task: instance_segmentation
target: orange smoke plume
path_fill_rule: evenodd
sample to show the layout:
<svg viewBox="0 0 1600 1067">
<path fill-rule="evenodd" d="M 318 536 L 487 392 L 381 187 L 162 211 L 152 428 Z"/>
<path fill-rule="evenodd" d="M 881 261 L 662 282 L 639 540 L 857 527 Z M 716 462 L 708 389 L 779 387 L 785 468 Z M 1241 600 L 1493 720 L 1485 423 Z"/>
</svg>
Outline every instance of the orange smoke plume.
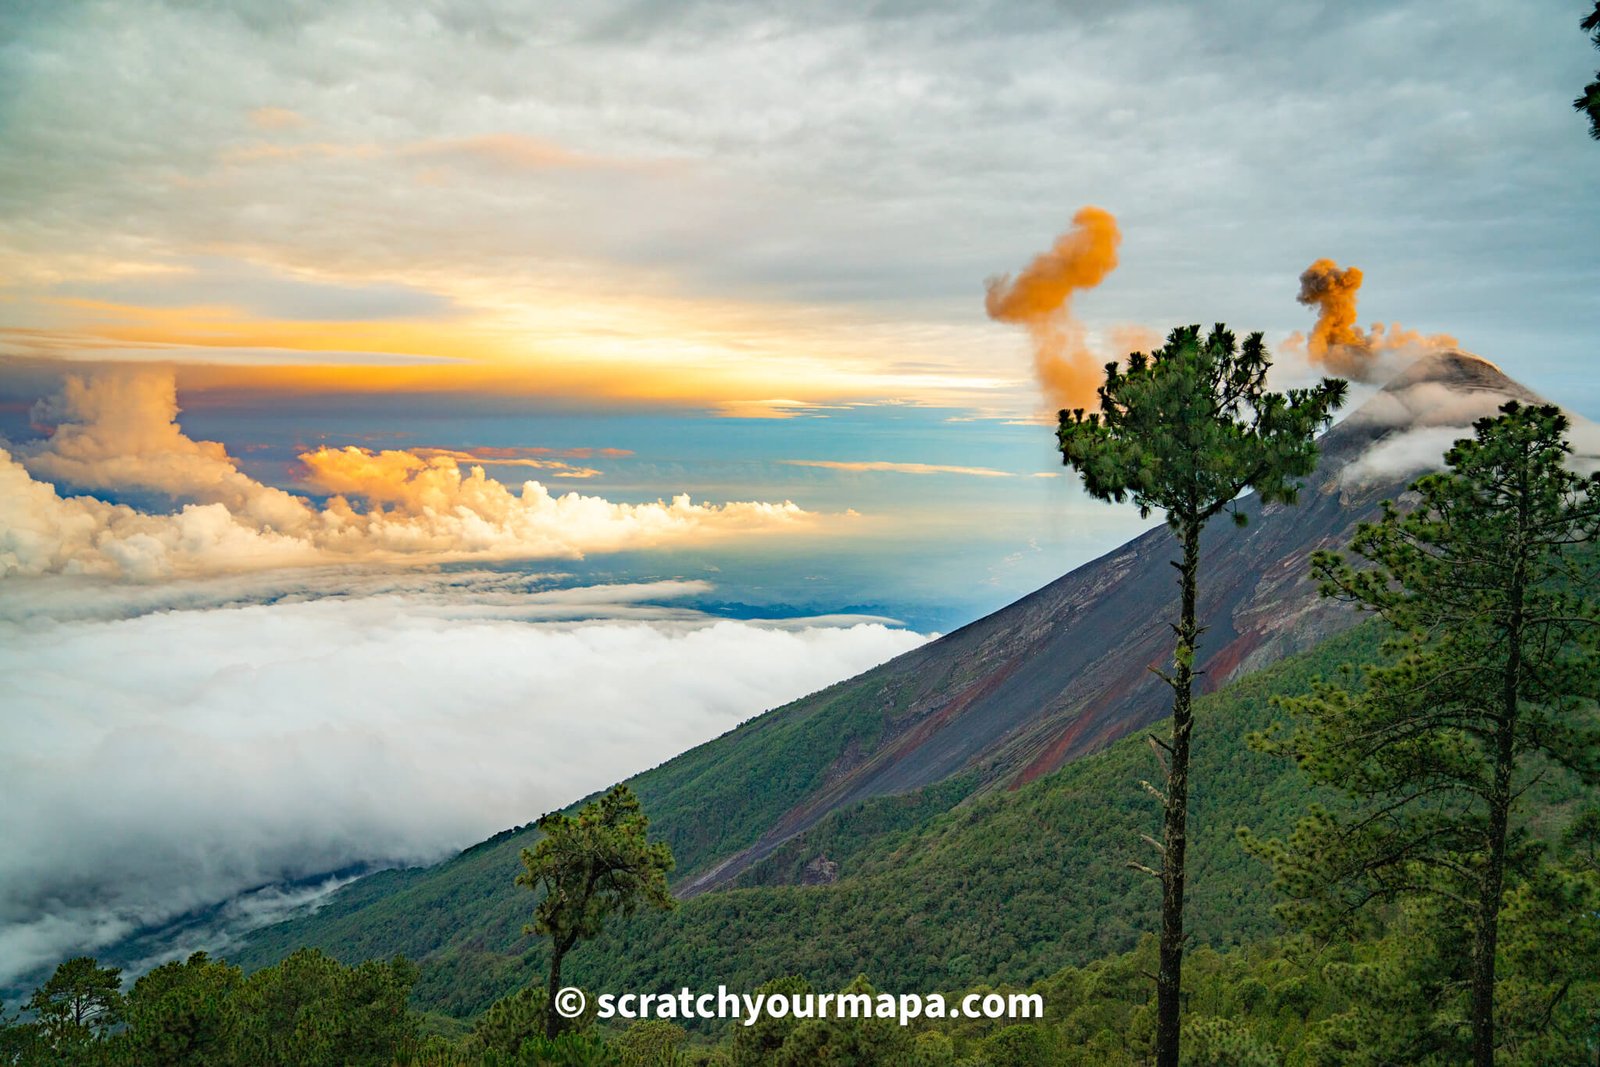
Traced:
<svg viewBox="0 0 1600 1067">
<path fill-rule="evenodd" d="M 1364 331 L 1357 323 L 1357 296 L 1363 280 L 1362 270 L 1354 266 L 1342 269 L 1332 260 L 1324 258 L 1316 261 L 1300 275 L 1299 303 L 1318 309 L 1318 317 L 1305 346 L 1311 361 L 1339 375 L 1360 380 L 1370 380 L 1381 356 L 1391 353 L 1414 355 L 1429 350 L 1458 347 L 1456 339 L 1446 334 L 1426 335 L 1391 324 L 1387 327 L 1379 323 Z"/>
<path fill-rule="evenodd" d="M 1036 376 L 1052 408 L 1087 407 L 1093 403 L 1103 364 L 1088 347 L 1083 328 L 1071 315 L 1072 294 L 1098 285 L 1117 265 L 1117 249 L 1122 238 L 1114 216 L 1100 207 L 1086 206 L 1074 215 L 1072 228 L 1058 238 L 1051 250 L 1037 256 L 1019 275 L 993 278 L 987 282 L 986 311 L 993 320 L 1024 325 L 1033 337 Z"/>
</svg>

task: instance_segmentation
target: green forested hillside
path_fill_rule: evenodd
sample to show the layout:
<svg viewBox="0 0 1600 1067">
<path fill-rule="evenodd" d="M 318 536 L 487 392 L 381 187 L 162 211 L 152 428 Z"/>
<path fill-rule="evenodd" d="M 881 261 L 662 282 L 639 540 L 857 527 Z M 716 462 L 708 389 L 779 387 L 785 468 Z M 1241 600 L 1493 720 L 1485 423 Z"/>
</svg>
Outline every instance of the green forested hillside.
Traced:
<svg viewBox="0 0 1600 1067">
<path fill-rule="evenodd" d="M 1127 859 L 1146 859 L 1138 835 L 1155 826 L 1155 808 L 1139 783 L 1152 772 L 1143 737 L 1132 737 L 1020 789 L 960 800 L 968 784 L 959 779 L 907 797 L 883 798 L 840 811 L 749 873 L 742 888 L 701 895 L 667 916 L 641 916 L 617 926 L 570 957 L 569 977 L 595 988 L 664 988 L 704 984 L 751 988 L 776 974 L 801 973 L 822 985 L 838 984 L 863 971 L 888 988 L 956 988 L 980 981 L 1030 982 L 1062 967 L 1130 949 L 1153 922 L 1157 891 L 1153 880 L 1126 867 Z M 470 1014 L 541 972 L 543 946 L 520 931 L 532 911 L 527 892 L 513 887 L 518 851 L 533 835 L 521 831 L 486 842 L 436 869 L 382 875 L 364 892 L 347 894 L 314 918 L 263 932 L 242 960 L 262 963 L 308 943 L 350 960 L 404 953 L 422 963 L 419 1001 L 455 1014 Z M 1283 831 L 1308 798 L 1291 767 L 1248 751 L 1244 736 L 1275 719 L 1271 696 L 1304 691 L 1314 677 L 1376 654 L 1378 634 L 1365 626 L 1202 699 L 1196 753 L 1192 899 L 1195 936 L 1216 945 L 1238 944 L 1273 931 L 1267 871 L 1242 853 L 1233 836 L 1239 824 L 1264 832 Z M 779 884 L 820 851 L 841 865 L 837 884 L 805 887 Z M 642 797 L 686 796 L 653 779 L 653 771 L 635 783 Z M 753 781 L 751 769 L 733 767 L 719 781 Z M 658 820 L 668 824 L 683 816 L 669 808 Z M 469 929 L 471 937 L 448 939 L 447 931 Z M 752 804 L 767 798 L 751 785 Z"/>
<path fill-rule="evenodd" d="M 832 764 L 851 747 L 869 746 L 888 719 L 917 694 L 901 689 L 885 694 L 881 679 L 873 671 L 751 720 L 733 730 L 629 781 L 652 819 L 652 836 L 665 839 L 673 849 L 679 876 L 693 872 L 711 859 L 747 845 L 818 783 Z M 520 944 L 529 909 L 526 891 L 513 887 L 520 850 L 536 842 L 537 833 L 531 824 L 503 832 L 434 867 L 381 872 L 342 890 L 312 916 L 257 932 L 233 957 L 248 966 L 260 966 L 281 958 L 303 945 L 321 945 L 348 959 L 383 958 L 400 952 L 414 959 L 428 959 L 450 944 L 501 953 Z M 961 797 L 942 784 L 929 794 L 953 803 Z"/>
<path fill-rule="evenodd" d="M 960 778 L 905 797 L 881 798 L 839 811 L 747 873 L 740 887 L 693 897 L 672 913 L 635 916 L 572 953 L 565 968 L 569 980 L 597 989 L 753 988 L 776 975 L 801 974 L 822 987 L 838 987 L 864 972 L 883 988 L 956 989 L 984 982 L 1029 983 L 1061 969 L 1130 950 L 1154 925 L 1158 885 L 1126 862 L 1149 860 L 1139 836 L 1157 826 L 1156 808 L 1140 784 L 1152 774 L 1152 758 L 1141 734 L 1014 791 L 967 795 L 972 780 Z M 466 1017 L 543 973 L 544 941 L 522 934 L 534 901 L 514 885 L 519 851 L 534 835 L 526 829 L 486 842 L 435 868 L 379 874 L 312 918 L 263 931 L 237 960 L 258 966 L 309 944 L 349 962 L 403 953 L 422 965 L 415 1000 L 426 1007 Z M 1242 824 L 1264 834 L 1282 834 L 1312 798 L 1292 765 L 1250 751 L 1245 736 L 1283 717 L 1270 698 L 1307 691 L 1313 679 L 1378 656 L 1379 631 L 1368 624 L 1201 699 L 1196 737 L 1190 884 L 1191 929 L 1199 942 L 1223 948 L 1255 942 L 1277 932 L 1268 870 L 1245 854 L 1234 837 Z M 1548 825 L 1577 793 L 1554 775 L 1539 786 L 1546 795 L 1530 807 Z M 792 885 L 802 865 L 823 852 L 840 867 L 836 884 Z M 636 780 L 641 795 L 683 797 L 649 773 Z M 750 767 L 729 767 L 721 781 L 753 781 Z M 783 803 L 751 785 L 752 804 Z M 683 819 L 683 811 L 668 807 L 663 824 Z"/>
</svg>

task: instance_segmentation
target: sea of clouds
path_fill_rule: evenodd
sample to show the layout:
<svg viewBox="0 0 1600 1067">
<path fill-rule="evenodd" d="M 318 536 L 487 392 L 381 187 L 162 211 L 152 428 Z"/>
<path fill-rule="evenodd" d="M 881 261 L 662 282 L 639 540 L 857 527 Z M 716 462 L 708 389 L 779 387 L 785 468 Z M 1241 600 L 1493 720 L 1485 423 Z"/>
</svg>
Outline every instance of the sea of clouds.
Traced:
<svg viewBox="0 0 1600 1067">
<path fill-rule="evenodd" d="M 879 619 L 825 618 L 765 622 L 718 619 L 674 603 L 709 592 L 706 583 L 688 581 L 560 588 L 550 576 L 490 571 L 400 574 L 345 569 L 141 585 L 53 577 L 7 580 L 0 608 L 0 771 L 7 797 L 0 809 L 0 985 L 57 961 L 231 900 L 245 921 L 264 921 L 331 884 L 320 877 L 357 866 L 432 861 L 510 825 L 521 824 L 720 734 L 745 719 L 914 648 L 927 638 Z"/>
</svg>

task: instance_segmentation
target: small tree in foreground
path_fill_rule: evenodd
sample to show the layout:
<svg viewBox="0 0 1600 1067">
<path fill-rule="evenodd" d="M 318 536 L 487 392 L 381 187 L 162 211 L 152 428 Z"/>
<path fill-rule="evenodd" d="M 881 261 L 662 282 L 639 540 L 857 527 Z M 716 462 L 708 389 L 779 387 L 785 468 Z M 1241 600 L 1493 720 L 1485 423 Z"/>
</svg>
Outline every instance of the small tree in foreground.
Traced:
<svg viewBox="0 0 1600 1067">
<path fill-rule="evenodd" d="M 1314 437 L 1327 424 L 1347 393 L 1344 381 L 1326 378 L 1314 388 L 1275 393 L 1265 387 L 1270 363 L 1259 331 L 1238 347 L 1234 334 L 1219 324 L 1203 339 L 1198 325 L 1173 330 L 1164 346 L 1148 355 L 1133 353 L 1125 370 L 1108 364 L 1098 412 L 1061 411 L 1057 438 L 1065 463 L 1079 472 L 1090 495 L 1118 502 L 1131 498 L 1144 515 L 1161 509 L 1182 550 L 1173 673 L 1161 675 L 1174 691 L 1172 725 L 1168 740 L 1151 737 L 1165 773 L 1165 790 L 1154 790 L 1163 807 L 1163 837 L 1159 843 L 1160 871 L 1162 894 L 1156 1047 L 1158 1067 L 1178 1066 L 1189 751 L 1192 729 L 1191 706 L 1200 629 L 1197 613 L 1201 532 L 1212 518 L 1231 507 L 1240 494 L 1253 489 L 1263 502 L 1293 503 L 1300 487 L 1296 479 L 1312 472 L 1318 455 Z M 1246 516 L 1234 509 L 1234 520 L 1242 526 Z"/>
<path fill-rule="evenodd" d="M 1335 553 L 1319 553 L 1312 563 L 1323 593 L 1384 617 L 1395 629 L 1389 665 L 1367 667 L 1360 686 L 1320 685 L 1311 695 L 1282 702 L 1304 725 L 1289 739 L 1256 738 L 1258 746 L 1292 756 L 1315 782 L 1340 788 L 1357 803 L 1349 814 L 1314 808 L 1286 841 L 1249 842 L 1274 865 L 1289 920 L 1326 934 L 1349 927 L 1376 901 L 1426 901 L 1448 925 L 1467 930 L 1472 1058 L 1481 1067 L 1495 1063 L 1495 959 L 1507 878 L 1539 855 L 1513 821 L 1519 798 L 1548 760 L 1563 765 L 1591 784 L 1600 780 L 1600 725 L 1593 702 L 1600 693 L 1600 610 L 1586 594 L 1594 553 L 1575 550 L 1600 532 L 1600 480 L 1581 478 L 1567 469 L 1566 419 L 1555 407 L 1525 407 L 1511 401 L 1498 417 L 1478 420 L 1473 439 L 1458 441 L 1445 457 L 1447 469 L 1413 483 L 1421 502 L 1407 513 L 1388 503 L 1380 520 L 1360 526 L 1350 547 L 1359 567 Z"/>
<path fill-rule="evenodd" d="M 100 967 L 94 958 L 85 956 L 70 959 L 60 964 L 50 978 L 34 992 L 25 1007 L 35 1014 L 37 1029 L 49 1046 L 58 1051 L 69 1050 L 103 1038 L 111 1028 L 121 1021 L 124 1001 L 121 991 L 121 968 Z"/>
<path fill-rule="evenodd" d="M 551 942 L 546 1004 L 556 1006 L 563 960 L 578 941 L 599 934 L 609 914 L 631 914 L 642 902 L 664 911 L 676 906 L 665 879 L 674 864 L 668 844 L 647 841 L 648 820 L 631 790 L 621 783 L 573 816 L 557 811 L 543 816 L 536 825 L 545 835 L 534 848 L 520 852 L 525 871 L 517 876 L 515 883 L 545 893 L 536 906 L 535 919 L 524 931 L 548 936 Z M 546 1009 L 545 1037 L 555 1038 L 562 1022 L 558 1011 Z"/>
</svg>

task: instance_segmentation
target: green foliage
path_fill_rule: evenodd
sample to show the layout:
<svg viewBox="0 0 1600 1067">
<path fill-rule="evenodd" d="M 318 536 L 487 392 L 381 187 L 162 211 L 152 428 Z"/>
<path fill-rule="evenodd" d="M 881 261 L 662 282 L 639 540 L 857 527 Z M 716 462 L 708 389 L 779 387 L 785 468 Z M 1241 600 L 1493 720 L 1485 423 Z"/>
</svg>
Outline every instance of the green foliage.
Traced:
<svg viewBox="0 0 1600 1067">
<path fill-rule="evenodd" d="M 416 1020 L 407 1010 L 407 1000 L 416 976 L 415 966 L 400 957 L 386 963 L 371 961 L 347 968 L 316 949 L 302 949 L 276 965 L 250 975 L 232 997 L 233 1023 L 231 1041 L 235 1063 L 276 1067 L 384 1067 L 416 1037 Z"/>
<path fill-rule="evenodd" d="M 92 957 L 75 957 L 60 964 L 48 980 L 35 991 L 24 1007 L 34 1015 L 37 1038 L 46 1046 L 58 1052 L 67 1053 L 82 1049 L 103 1039 L 111 1028 L 121 1021 L 124 1001 L 120 991 L 121 973 L 120 968 L 102 968 Z"/>
<path fill-rule="evenodd" d="M 759 1067 L 772 1062 L 799 1023 L 792 1015 L 776 1018 L 763 1014 L 750 1026 L 738 1025 L 731 1042 L 731 1060 L 734 1067 Z M 796 975 L 769 981 L 753 988 L 753 994 L 769 998 L 775 995 L 791 997 L 808 995 L 814 991 L 810 983 Z"/>
<path fill-rule="evenodd" d="M 591 1032 L 569 1031 L 552 1038 L 538 1035 L 523 1043 L 516 1059 L 485 1058 L 485 1067 L 562 1067 L 620 1067 L 622 1061 L 615 1050 L 610 1047 L 597 1035 Z"/>
<path fill-rule="evenodd" d="M 768 1062 L 783 1067 L 895 1067 L 908 1061 L 913 1051 L 913 1042 L 907 1030 L 896 1020 L 874 1017 L 866 1018 L 815 1018 L 798 1021 Z M 863 976 L 859 976 L 840 991 L 844 994 L 870 998 L 875 1003 L 879 991 Z"/>
<path fill-rule="evenodd" d="M 1502 916 L 1501 967 L 1497 988 L 1496 1017 L 1498 1038 L 1515 1062 L 1535 1064 L 1591 1061 L 1600 1042 L 1600 874 L 1578 854 L 1570 851 L 1509 891 Z"/>
<path fill-rule="evenodd" d="M 1600 533 L 1600 477 L 1582 479 L 1567 469 L 1566 419 L 1558 409 L 1509 403 L 1446 453 L 1446 471 L 1425 476 L 1412 486 L 1420 502 L 1405 513 L 1387 502 L 1381 520 L 1360 526 L 1350 547 L 1361 567 L 1327 551 L 1313 557 L 1322 592 L 1381 615 L 1395 630 L 1391 662 L 1365 669 L 1359 685 L 1322 684 L 1310 695 L 1282 701 L 1304 724 L 1288 739 L 1258 738 L 1260 747 L 1291 756 L 1315 783 L 1341 788 L 1354 802 L 1348 810 L 1311 809 L 1286 842 L 1254 841 L 1253 847 L 1274 865 L 1289 921 L 1325 936 L 1372 926 L 1377 904 L 1425 897 L 1440 914 L 1433 946 L 1450 944 L 1445 929 L 1472 932 L 1457 971 L 1444 959 L 1445 974 L 1470 975 L 1475 1061 L 1492 1061 L 1497 927 L 1507 878 L 1533 877 L 1542 854 L 1522 816 L 1526 788 L 1556 765 L 1589 784 L 1600 783 L 1600 723 L 1594 712 L 1600 692 L 1600 606 L 1588 594 L 1592 553 L 1582 549 Z"/>
<path fill-rule="evenodd" d="M 1125 369 L 1108 363 L 1098 412 L 1061 411 L 1058 441 L 1065 462 L 1080 472 L 1087 490 L 1096 498 L 1121 502 L 1131 498 L 1143 515 L 1162 510 L 1176 532 L 1187 521 L 1205 522 L 1251 488 L 1266 502 L 1293 503 L 1299 493 L 1297 480 L 1313 470 L 1318 454 L 1314 438 L 1345 398 L 1345 382 L 1326 378 L 1317 387 L 1273 394 L 1264 387 L 1270 363 L 1260 332 L 1251 334 L 1240 348 L 1232 332 L 1219 324 L 1202 340 L 1198 325 L 1172 330 L 1164 346 L 1149 354 L 1132 353 Z"/>
<path fill-rule="evenodd" d="M 547 1002 L 556 1003 L 563 958 L 579 941 L 599 934 L 610 915 L 630 916 L 642 902 L 664 912 L 676 906 L 665 879 L 674 862 L 668 845 L 647 840 L 648 820 L 628 785 L 619 784 L 574 816 L 559 811 L 546 814 L 537 823 L 544 836 L 534 848 L 521 851 L 524 870 L 515 883 L 542 895 L 536 905 L 534 922 L 526 929 L 549 937 L 551 944 Z M 545 1036 L 554 1038 L 561 1025 L 560 1014 L 546 1010 Z"/>
<path fill-rule="evenodd" d="M 647 840 L 648 819 L 630 788 L 620 783 L 574 817 L 558 811 L 545 815 L 537 823 L 544 836 L 534 848 L 522 850 L 523 872 L 516 877 L 517 884 L 542 893 L 528 932 L 537 932 L 569 947 L 575 940 L 593 937 L 600 932 L 608 915 L 629 915 L 643 902 L 665 911 L 676 905 L 667 887 L 666 874 L 674 866 L 669 846 Z"/>
<path fill-rule="evenodd" d="M 547 1028 L 548 1001 L 546 990 L 537 986 L 529 986 L 500 999 L 488 1008 L 477 1020 L 473 1032 L 477 1046 L 499 1055 L 513 1058 L 518 1055 L 524 1042 L 544 1034 Z"/>
<path fill-rule="evenodd" d="M 1234 1020 L 1219 1017 L 1201 1018 L 1191 1017 L 1184 1023 L 1184 1067 L 1281 1067 L 1282 1061 L 1276 1049 L 1256 1038 L 1248 1026 Z"/>
<path fill-rule="evenodd" d="M 983 1059 L 992 1067 L 1031 1067 L 1054 1060 L 1056 1050 L 1052 1034 L 1036 1024 L 1012 1024 L 988 1036 L 982 1043 Z"/>
<path fill-rule="evenodd" d="M 1583 93 L 1573 101 L 1573 106 L 1576 111 L 1586 115 L 1589 121 L 1591 137 L 1600 141 L 1600 73 L 1596 73 L 1596 79 L 1585 87 Z M 1591 42 L 1600 50 L 1600 0 L 1596 0 L 1595 9 L 1580 22 L 1580 27 L 1591 36 Z"/>
<path fill-rule="evenodd" d="M 1187 822 L 1194 671 L 1200 632 L 1197 615 L 1201 534 L 1208 521 L 1252 488 L 1263 503 L 1293 503 L 1300 487 L 1297 479 L 1313 472 L 1318 453 L 1315 437 L 1345 398 L 1346 383 L 1326 378 L 1315 388 L 1273 394 L 1264 386 L 1270 364 L 1260 332 L 1250 335 L 1241 349 L 1232 333 L 1219 323 L 1202 341 L 1198 326 L 1175 329 L 1160 350 L 1129 355 L 1126 371 L 1108 363 L 1098 412 L 1061 411 L 1058 439 L 1064 462 L 1076 469 L 1093 497 L 1120 502 L 1131 497 L 1143 516 L 1160 508 L 1182 547 L 1173 673 L 1162 676 L 1174 691 L 1170 739 L 1150 738 L 1164 773 L 1163 789 L 1145 786 L 1162 803 L 1162 840 L 1146 837 L 1160 855 L 1160 870 L 1134 864 L 1162 882 L 1161 934 L 1158 968 L 1157 1064 L 1178 1067 L 1181 1032 L 1179 1021 L 1187 863 Z M 1243 526 L 1247 516 L 1234 508 L 1235 523 Z"/>
<path fill-rule="evenodd" d="M 681 1050 L 688 1036 L 684 1028 L 669 1021 L 658 1019 L 646 1019 L 634 1023 L 611 1043 L 619 1055 L 622 1067 L 678 1067 L 688 1062 Z"/>
<path fill-rule="evenodd" d="M 120 973 L 87 957 L 66 961 L 27 1003 L 37 1021 L 0 1028 L 0 1063 L 39 1067 L 60 1064 L 126 1067 L 203 1064 L 214 1067 L 387 1067 L 398 1059 L 413 1063 L 426 1044 L 418 1039 L 420 1017 L 408 1009 L 407 1000 L 416 976 L 415 967 L 402 959 L 346 967 L 315 950 L 303 950 L 246 978 L 238 968 L 200 953 L 156 968 L 137 980 L 125 998 L 119 993 Z"/>
<path fill-rule="evenodd" d="M 127 997 L 125 1017 L 128 1025 L 122 1040 L 133 1061 L 153 1067 L 180 1067 L 187 1064 L 224 1062 L 229 1047 L 230 1001 L 244 980 L 240 969 L 198 951 L 185 961 L 163 964 L 138 979 Z"/>
</svg>

